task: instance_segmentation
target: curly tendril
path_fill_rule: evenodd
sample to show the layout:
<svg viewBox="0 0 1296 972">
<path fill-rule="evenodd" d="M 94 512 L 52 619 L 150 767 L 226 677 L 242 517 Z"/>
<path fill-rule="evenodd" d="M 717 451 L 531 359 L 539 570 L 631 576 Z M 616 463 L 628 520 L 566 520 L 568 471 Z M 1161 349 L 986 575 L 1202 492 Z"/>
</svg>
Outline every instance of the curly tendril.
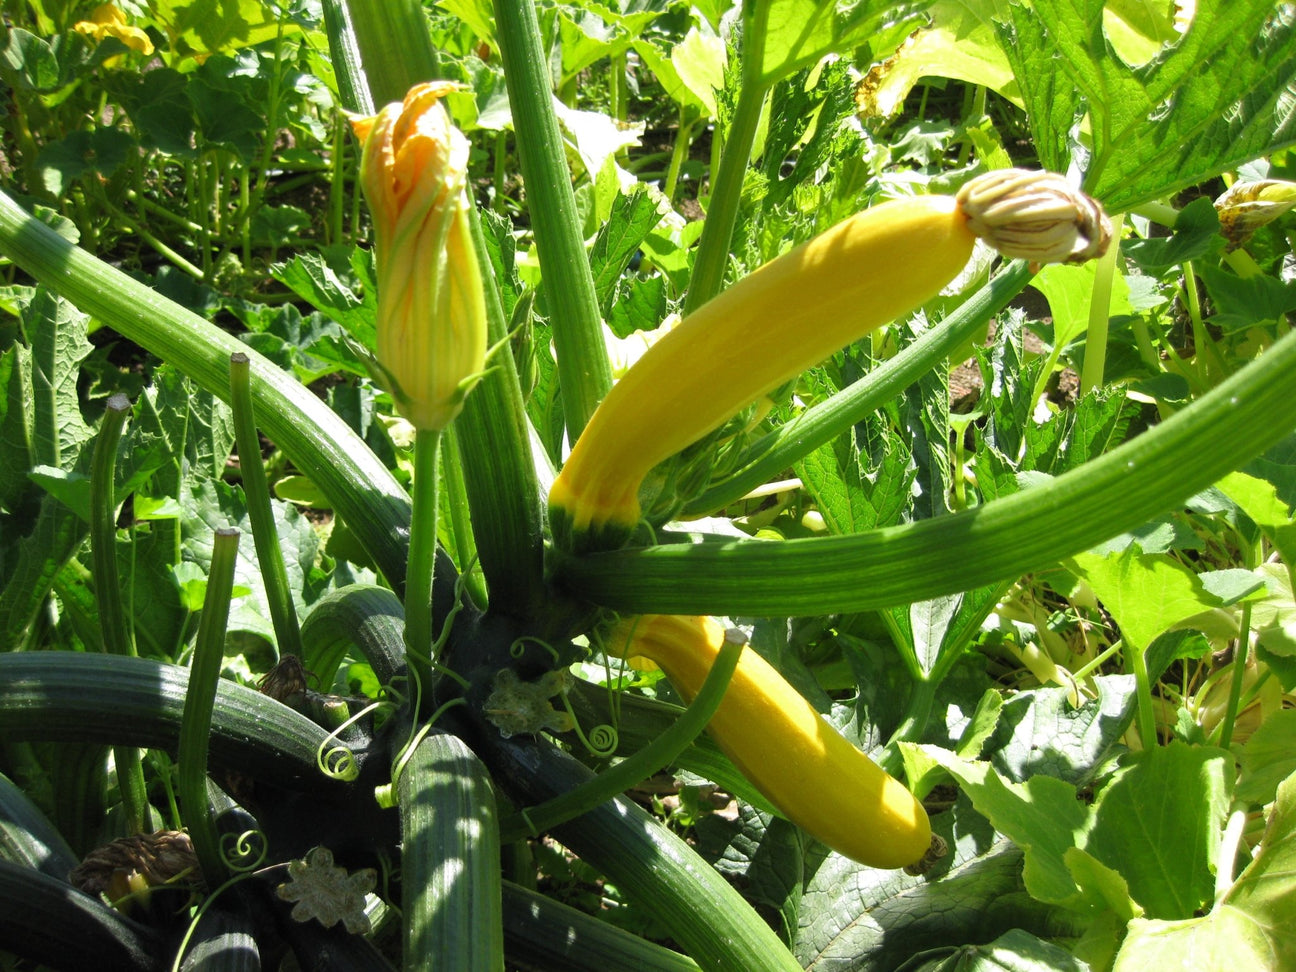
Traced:
<svg viewBox="0 0 1296 972">
<path fill-rule="evenodd" d="M 571 717 L 573 730 L 582 744 L 591 755 L 597 758 L 607 758 L 615 753 L 619 745 L 619 734 L 615 726 L 606 723 L 595 725 L 587 736 L 581 728 L 565 691 L 559 695 L 567 712 Z"/>
<path fill-rule="evenodd" d="M 259 868 L 268 855 L 268 842 L 263 831 L 252 829 L 238 834 L 227 833 L 220 836 L 219 848 L 222 859 L 228 869 L 235 873 L 247 873 Z"/>
<path fill-rule="evenodd" d="M 374 701 L 332 730 L 320 744 L 317 750 L 317 766 L 327 776 L 346 782 L 354 780 L 359 774 L 359 768 L 353 752 L 346 745 L 341 743 L 340 734 L 368 714 L 380 709 L 391 708 L 391 703 L 383 701 Z M 329 743 L 336 740 L 340 744 L 328 749 Z"/>
<path fill-rule="evenodd" d="M 509 648 L 509 655 L 514 659 L 520 659 L 523 655 L 527 644 L 535 644 L 547 651 L 555 663 L 561 660 L 558 650 L 551 644 L 538 636 L 530 635 L 522 635 L 513 641 Z"/>
<path fill-rule="evenodd" d="M 392 779 L 390 784 L 385 784 L 378 789 L 393 792 L 402 772 L 411 758 L 417 745 L 433 727 L 440 717 L 451 708 L 460 705 L 467 705 L 466 700 L 460 696 L 443 703 L 432 715 L 426 723 L 413 732 L 394 760 L 393 765 Z M 377 794 L 381 803 L 383 798 L 382 794 Z"/>
</svg>

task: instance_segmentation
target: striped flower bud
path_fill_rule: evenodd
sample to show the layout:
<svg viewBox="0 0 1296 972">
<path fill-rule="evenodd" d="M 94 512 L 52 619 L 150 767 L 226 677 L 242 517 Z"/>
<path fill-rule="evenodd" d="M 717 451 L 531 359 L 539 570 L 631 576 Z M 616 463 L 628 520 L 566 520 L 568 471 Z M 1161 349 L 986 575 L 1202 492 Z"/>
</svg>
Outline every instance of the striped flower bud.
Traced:
<svg viewBox="0 0 1296 972">
<path fill-rule="evenodd" d="M 465 189 L 470 145 L 451 121 L 440 99 L 458 86 L 448 82 L 430 82 L 413 87 L 402 102 L 386 105 L 376 116 L 352 119 L 353 130 L 364 142 L 360 180 L 373 217 L 378 303 L 376 362 L 401 414 L 420 430 L 442 429 L 456 416 L 473 381 L 483 370 L 488 339 L 483 288 L 468 221 L 469 199 Z"/>
</svg>

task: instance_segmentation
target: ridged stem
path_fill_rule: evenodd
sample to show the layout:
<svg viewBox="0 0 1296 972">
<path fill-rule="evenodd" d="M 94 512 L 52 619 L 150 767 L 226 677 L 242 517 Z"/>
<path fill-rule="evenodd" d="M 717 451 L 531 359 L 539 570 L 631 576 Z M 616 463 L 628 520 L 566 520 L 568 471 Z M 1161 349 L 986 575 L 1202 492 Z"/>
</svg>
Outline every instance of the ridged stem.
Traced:
<svg viewBox="0 0 1296 972">
<path fill-rule="evenodd" d="M 366 83 L 359 43 L 352 23 L 350 10 L 345 0 L 322 0 L 323 20 L 328 41 L 331 61 L 337 80 L 340 99 L 345 109 L 366 116 L 375 114 L 375 104 Z"/>
<path fill-rule="evenodd" d="M 643 781 L 663 766 L 672 765 L 676 759 L 704 730 L 723 698 L 746 641 L 726 640 L 693 701 L 672 725 L 646 746 L 575 789 L 537 806 L 528 808 L 509 817 L 501 825 L 502 839 L 506 842 L 541 833 L 594 808 Z"/>
<path fill-rule="evenodd" d="M 262 459 L 251 391 L 249 359 L 245 353 L 237 352 L 230 356 L 230 396 L 244 493 L 250 518 L 255 548 L 280 655 L 290 654 L 300 657 L 302 653 L 301 637 L 295 608 L 288 583 L 286 568 L 274 518 L 269 489 Z"/>
<path fill-rule="evenodd" d="M 469 395 L 454 428 L 464 452 L 463 470 L 480 562 L 494 608 L 523 616 L 543 606 L 549 597 L 543 577 L 543 546 L 544 528 L 542 496 L 530 448 L 530 429 L 516 366 L 507 343 L 508 325 L 497 287 L 490 284 L 496 274 L 489 261 L 480 217 L 475 207 L 469 211 L 469 225 L 484 280 L 489 341 L 500 349 L 489 360 L 487 373 Z"/>
<path fill-rule="evenodd" d="M 461 740 L 451 735 L 433 734 L 421 740 L 398 780 L 402 825 L 401 861 L 405 941 L 404 969 L 443 972 L 502 972 L 504 965 L 499 832 L 491 780 L 483 764 Z"/>
<path fill-rule="evenodd" d="M 795 462 L 845 431 L 886 403 L 968 341 L 1011 301 L 1034 275 L 1026 261 L 1013 261 L 945 319 L 858 381 L 748 446 L 737 462 L 740 471 L 706 491 L 686 506 L 685 515 L 696 515 L 721 509 L 772 479 Z"/>
<path fill-rule="evenodd" d="M 208 887 L 215 888 L 229 875 L 221 852 L 217 829 L 210 813 L 207 789 L 208 752 L 215 698 L 224 655 L 225 639 L 240 533 L 231 527 L 215 530 L 206 592 L 190 670 L 189 684 L 180 734 L 177 788 L 183 818 Z"/>
<path fill-rule="evenodd" d="M 1296 368 L 1295 332 L 1278 340 L 1263 354 L 1201 398 L 1152 429 L 1096 459 L 1043 483 L 963 512 L 849 536 L 776 541 L 735 541 L 650 547 L 578 556 L 554 554 L 551 564 L 554 580 L 570 594 L 627 613 L 799 616 L 880 609 L 959 592 L 1043 569 L 1168 510 L 1283 439 L 1296 424 L 1296 397 L 1290 394 L 1290 376 Z"/>
<path fill-rule="evenodd" d="M 487 592 L 478 563 L 478 553 L 470 517 L 464 466 L 458 435 L 457 421 L 443 438 L 441 471 L 446 493 L 446 506 L 464 589 L 477 608 L 484 610 L 487 603 Z"/>
<path fill-rule="evenodd" d="M 430 686 L 433 662 L 432 650 L 435 637 L 432 614 L 432 598 L 437 540 L 438 510 L 438 472 L 441 430 L 420 429 L 416 433 L 414 452 L 413 513 L 411 529 L 405 600 L 405 640 L 407 657 L 425 686 Z"/>
<path fill-rule="evenodd" d="M 415 83 L 436 79 L 439 64 L 423 5 L 415 0 L 384 0 L 380 4 L 367 0 L 347 0 L 351 30 L 363 69 L 363 76 L 374 107 L 400 101 Z M 360 88 L 352 81 L 353 88 Z"/>
<path fill-rule="evenodd" d="M 130 657 L 138 654 L 127 627 L 116 561 L 116 508 L 114 485 L 117 447 L 130 411 L 130 404 L 125 394 L 117 393 L 109 397 L 93 452 L 91 478 L 91 544 L 100 628 L 104 646 L 110 654 Z M 118 745 L 113 751 L 114 764 L 128 829 L 131 834 L 151 831 L 152 825 L 146 785 L 139 750 Z"/>
<path fill-rule="evenodd" d="M 566 972 L 607 972 L 611 969 L 633 969 L 637 972 L 698 972 L 697 964 L 684 955 L 638 937 L 605 921 L 505 880 L 503 887 L 504 929 L 509 956 L 524 968 L 562 969 Z"/>
<path fill-rule="evenodd" d="M 612 383 L 594 284 L 582 238 L 565 150 L 553 106 L 547 55 L 542 46 L 533 0 L 495 0 L 494 6 L 498 36 L 533 230 L 541 268 L 544 298 L 553 329 L 566 425 L 570 441 L 575 441 Z"/>
<path fill-rule="evenodd" d="M 696 310 L 721 291 L 729 259 L 731 242 L 741 200 L 742 188 L 768 87 L 753 76 L 753 72 L 747 71 L 731 123 L 725 137 L 719 170 L 715 174 L 705 220 L 684 306 L 685 316 Z"/>
<path fill-rule="evenodd" d="M 1106 253 L 1095 263 L 1095 276 L 1092 288 L 1084 358 L 1079 393 L 1082 397 L 1103 387 L 1107 347 L 1112 289 L 1120 250 L 1121 233 L 1124 225 L 1124 214 L 1118 214 L 1112 217 L 1113 235 L 1112 242 Z"/>
</svg>

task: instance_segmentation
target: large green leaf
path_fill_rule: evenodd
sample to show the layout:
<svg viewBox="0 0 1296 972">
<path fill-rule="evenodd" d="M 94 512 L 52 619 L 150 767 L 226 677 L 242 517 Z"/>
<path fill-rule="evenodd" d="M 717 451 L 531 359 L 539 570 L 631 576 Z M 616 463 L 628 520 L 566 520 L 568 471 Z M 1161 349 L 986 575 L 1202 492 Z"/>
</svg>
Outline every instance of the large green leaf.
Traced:
<svg viewBox="0 0 1296 972">
<path fill-rule="evenodd" d="M 1001 38 L 1023 91 L 1041 160 L 1049 168 L 1065 171 L 1070 153 L 1067 135 L 1081 110 L 1087 111 L 1093 148 L 1085 187 L 1115 213 L 1175 192 L 1296 141 L 1296 107 L 1287 93 L 1296 79 L 1296 20 L 1290 10 L 1266 0 L 1200 0 L 1185 35 L 1147 64 L 1132 67 L 1117 55 L 1104 28 L 1104 0 L 1062 0 L 1046 3 L 1009 5 L 1011 25 L 1001 29 Z"/>
<path fill-rule="evenodd" d="M 1130 923 L 1128 935 L 1116 959 L 1115 972 L 1142 972 L 1147 969 L 1220 970 L 1247 969 L 1286 969 L 1296 967 L 1296 776 L 1288 777 L 1279 788 L 1260 848 L 1254 859 L 1206 916 L 1176 921 L 1136 920 Z"/>
</svg>

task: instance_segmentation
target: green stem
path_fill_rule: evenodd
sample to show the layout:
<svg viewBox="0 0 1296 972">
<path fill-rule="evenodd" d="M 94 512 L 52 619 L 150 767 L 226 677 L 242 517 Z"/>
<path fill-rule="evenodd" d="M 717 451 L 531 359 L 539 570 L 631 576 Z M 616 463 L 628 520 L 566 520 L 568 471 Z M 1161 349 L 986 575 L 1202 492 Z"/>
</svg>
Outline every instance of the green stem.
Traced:
<svg viewBox="0 0 1296 972">
<path fill-rule="evenodd" d="M 663 187 L 663 193 L 669 200 L 673 200 L 678 186 L 678 182 L 683 163 L 688 156 L 692 138 L 692 132 L 697 119 L 687 119 L 687 110 L 681 106 L 679 123 Z"/>
<path fill-rule="evenodd" d="M 1245 677 L 1249 651 L 1251 602 L 1244 602 L 1242 606 L 1239 630 L 1233 661 L 1228 701 L 1220 735 L 1220 747 L 1226 749 L 1230 746 L 1237 716 L 1242 687 Z"/>
<path fill-rule="evenodd" d="M 438 469 L 442 431 L 421 428 L 416 433 L 414 452 L 413 508 L 405 594 L 405 642 L 410 665 L 420 678 L 423 686 L 431 686 L 433 637 L 432 598 L 437 539 L 438 511 Z"/>
<path fill-rule="evenodd" d="M 240 533 L 231 527 L 215 530 L 207 587 L 199 629 L 192 659 L 180 733 L 177 787 L 184 819 L 208 887 L 215 887 L 228 877 L 228 870 L 220 850 L 219 837 L 209 809 L 207 786 L 207 770 L 213 711 L 224 655 L 225 639 Z"/>
<path fill-rule="evenodd" d="M 593 809 L 646 779 L 663 766 L 671 765 L 682 752 L 689 747 L 710 721 L 723 698 L 744 647 L 744 641 L 726 639 L 695 698 L 675 722 L 655 739 L 634 754 L 572 790 L 536 806 L 515 813 L 501 822 L 501 839 L 507 843 L 544 832 Z"/>
<path fill-rule="evenodd" d="M 300 631 L 275 522 L 260 446 L 251 394 L 249 358 L 245 353 L 237 352 L 230 357 L 230 396 L 244 493 L 248 507 L 255 547 L 280 655 L 290 654 L 300 658 L 302 654 Z"/>
<path fill-rule="evenodd" d="M 489 340 L 500 349 L 488 363 L 487 372 L 468 397 L 453 429 L 464 452 L 463 473 L 480 564 L 495 608 L 516 614 L 529 614 L 550 600 L 543 573 L 544 514 L 541 489 L 529 441 L 532 429 L 526 413 L 516 365 L 506 342 L 508 326 L 497 287 L 485 286 Z M 468 218 L 483 281 L 494 281 L 497 270 L 491 265 L 479 213 L 471 208 Z"/>
<path fill-rule="evenodd" d="M 1124 647 L 1135 676 L 1140 739 L 1144 750 L 1152 750 L 1157 744 L 1157 738 L 1155 716 L 1151 692 L 1151 686 L 1144 649 L 1127 641 Z"/>
<path fill-rule="evenodd" d="M 104 646 L 110 654 L 133 657 L 137 652 L 127 626 L 116 561 L 116 508 L 114 484 L 117 449 L 130 409 L 130 403 L 124 394 L 118 393 L 109 398 L 93 452 L 91 478 L 91 544 L 100 628 Z M 115 768 L 128 829 L 131 834 L 152 831 L 151 816 L 140 753 L 133 747 L 115 746 L 113 750 Z"/>
<path fill-rule="evenodd" d="M 1123 213 L 1112 217 L 1113 237 L 1109 250 L 1095 263 L 1095 276 L 1092 289 L 1083 365 L 1080 386 L 1080 396 L 1097 391 L 1103 387 L 1112 289 L 1124 220 Z"/>
<path fill-rule="evenodd" d="M 1296 368 L 1296 334 L 1288 334 L 1221 384 L 1157 426 L 1097 458 L 1043 483 L 966 511 L 852 535 L 790 540 L 674 544 L 576 556 L 554 552 L 550 563 L 553 582 L 566 593 L 626 613 L 798 616 L 879 609 L 963 591 L 1041 570 L 1165 512 L 1283 439 L 1296 425 L 1296 397 L 1290 394 L 1290 376 Z"/>
<path fill-rule="evenodd" d="M 92 557 L 100 623 L 104 646 L 109 653 L 125 656 L 137 656 L 136 648 L 128 632 L 121 597 L 116 555 L 116 509 L 114 484 L 117 450 L 131 406 L 125 394 L 117 393 L 108 399 L 102 424 L 95 443 L 90 487 L 92 515 L 91 530 Z"/>
<path fill-rule="evenodd" d="M 729 258 L 731 240 L 739 209 L 744 178 L 755 139 L 768 86 L 748 77 L 743 83 L 730 127 L 726 135 L 719 168 L 714 177 L 704 225 L 684 307 L 685 317 L 720 292 Z"/>
<path fill-rule="evenodd" d="M 893 776 L 900 776 L 903 771 L 903 763 L 897 743 L 901 741 L 918 742 L 921 738 L 929 722 L 936 689 L 941 679 L 926 677 L 914 681 L 904 717 L 888 741 L 878 761 L 879 765 Z"/>
<path fill-rule="evenodd" d="M 564 147 L 553 106 L 546 51 L 542 49 L 538 23 L 532 0 L 494 0 L 499 41 L 534 235 L 543 277 L 544 298 L 552 325 L 566 426 L 570 440 L 575 441 L 612 383 L 593 279 L 586 254 Z"/>
<path fill-rule="evenodd" d="M 412 85 L 439 77 L 439 61 L 422 4 L 416 0 L 384 0 L 378 4 L 371 0 L 345 0 L 357 51 L 363 64 L 364 85 L 353 84 L 352 97 L 359 97 L 359 87 L 366 87 L 374 107 L 401 101 Z"/>
<path fill-rule="evenodd" d="M 352 24 L 350 11 L 345 0 L 322 0 L 323 19 L 328 40 L 331 61 L 337 80 L 339 96 L 342 106 L 348 110 L 367 116 L 375 113 L 375 105 L 370 93 L 363 68 L 358 38 Z M 348 126 L 344 118 L 339 117 L 335 131 L 341 134 Z"/>
<path fill-rule="evenodd" d="M 484 610 L 487 603 L 487 593 L 480 567 L 475 564 L 478 555 L 469 513 L 464 468 L 456 425 L 450 428 L 444 438 L 444 448 L 442 472 L 446 490 L 447 505 L 458 565 L 463 581 L 464 588 L 477 608 Z"/>
<path fill-rule="evenodd" d="M 963 303 L 958 310 L 857 382 L 758 440 L 745 450 L 737 462 L 739 472 L 712 487 L 685 506 L 685 515 L 697 515 L 721 509 L 774 478 L 810 452 L 841 434 L 886 403 L 968 341 L 1016 296 L 1034 275 L 1026 261 L 1015 261 Z"/>
<path fill-rule="evenodd" d="M 1183 266 L 1185 303 L 1188 309 L 1194 338 L 1195 363 L 1198 380 L 1202 388 L 1213 388 L 1227 373 L 1213 341 L 1205 326 L 1193 263 L 1187 260 Z"/>
</svg>

